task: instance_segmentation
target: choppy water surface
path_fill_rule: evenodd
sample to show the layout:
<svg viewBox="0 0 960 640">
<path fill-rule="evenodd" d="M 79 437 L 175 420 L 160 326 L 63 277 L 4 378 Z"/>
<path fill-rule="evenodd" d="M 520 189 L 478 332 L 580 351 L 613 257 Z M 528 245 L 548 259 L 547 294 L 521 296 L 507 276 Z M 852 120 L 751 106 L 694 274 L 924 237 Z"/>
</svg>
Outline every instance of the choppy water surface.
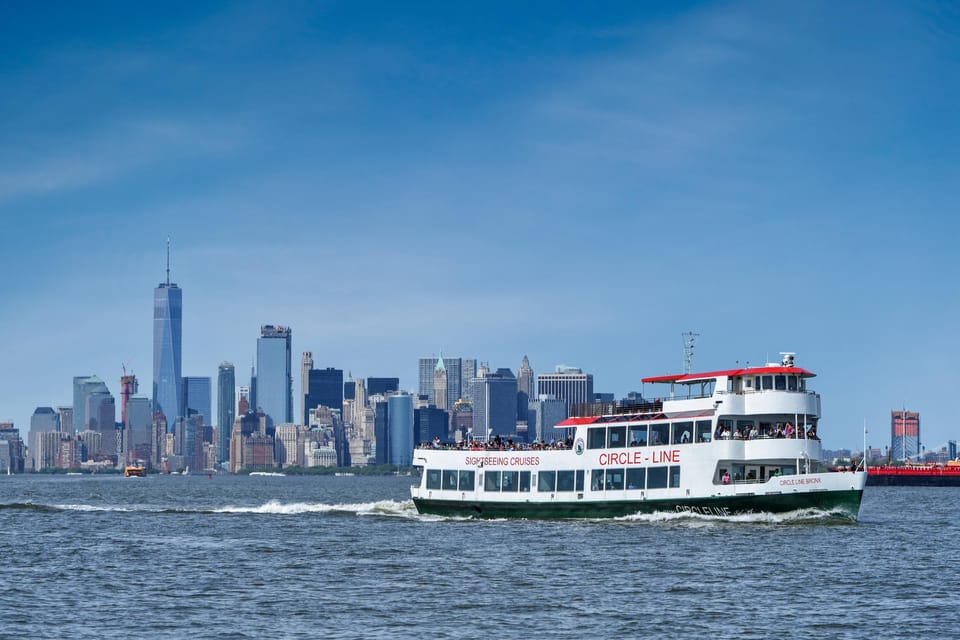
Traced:
<svg viewBox="0 0 960 640">
<path fill-rule="evenodd" d="M 150 477 L 146 478 L 7 476 L 0 478 L 0 630 L 1 637 L 128 638 L 488 637 L 567 638 L 591 637 L 838 638 L 957 637 L 960 633 L 957 507 L 960 489 L 869 487 L 857 524 L 816 512 L 721 519 L 696 515 L 656 514 L 609 521 L 479 521 L 418 516 L 409 498 L 409 477 Z"/>
</svg>

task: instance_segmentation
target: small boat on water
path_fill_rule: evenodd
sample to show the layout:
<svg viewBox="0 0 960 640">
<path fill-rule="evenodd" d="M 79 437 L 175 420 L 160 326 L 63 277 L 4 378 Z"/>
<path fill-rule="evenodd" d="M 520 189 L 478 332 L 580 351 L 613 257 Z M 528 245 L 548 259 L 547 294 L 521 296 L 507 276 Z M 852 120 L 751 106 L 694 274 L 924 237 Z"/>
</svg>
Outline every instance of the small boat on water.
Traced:
<svg viewBox="0 0 960 640">
<path fill-rule="evenodd" d="M 490 518 L 601 518 L 659 511 L 726 516 L 759 512 L 785 512 L 809 508 L 839 513 L 856 520 L 867 475 L 863 470 L 834 472 L 820 462 L 820 395 L 806 386 L 813 373 L 794 365 L 794 353 L 784 353 L 781 364 L 645 378 L 642 382 L 670 386 L 663 397 L 637 403 L 585 407 L 555 426 L 566 433 L 565 439 L 552 443 L 521 443 L 499 436 L 488 442 L 425 443 L 413 451 L 413 465 L 422 468 L 421 482 L 410 490 L 419 513 Z"/>
<path fill-rule="evenodd" d="M 277 477 L 286 477 L 286 474 L 277 472 L 254 471 L 249 473 L 250 476 L 256 476 Z"/>
<path fill-rule="evenodd" d="M 146 477 L 146 471 L 144 467 L 140 465 L 129 465 L 125 467 L 124 474 L 125 477 Z"/>
</svg>

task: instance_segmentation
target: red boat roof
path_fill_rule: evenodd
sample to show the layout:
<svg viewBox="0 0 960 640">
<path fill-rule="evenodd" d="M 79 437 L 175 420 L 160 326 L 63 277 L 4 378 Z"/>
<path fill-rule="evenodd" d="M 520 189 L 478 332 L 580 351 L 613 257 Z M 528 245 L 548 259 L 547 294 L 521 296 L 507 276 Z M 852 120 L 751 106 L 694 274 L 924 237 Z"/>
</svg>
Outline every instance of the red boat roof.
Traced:
<svg viewBox="0 0 960 640">
<path fill-rule="evenodd" d="M 724 370 L 704 373 L 676 374 L 643 378 L 642 383 L 687 382 L 694 382 L 721 377 L 743 376 L 769 374 L 792 374 L 807 378 L 816 377 L 814 373 L 798 367 L 786 367 L 778 365 L 767 367 L 756 367 Z"/>
</svg>

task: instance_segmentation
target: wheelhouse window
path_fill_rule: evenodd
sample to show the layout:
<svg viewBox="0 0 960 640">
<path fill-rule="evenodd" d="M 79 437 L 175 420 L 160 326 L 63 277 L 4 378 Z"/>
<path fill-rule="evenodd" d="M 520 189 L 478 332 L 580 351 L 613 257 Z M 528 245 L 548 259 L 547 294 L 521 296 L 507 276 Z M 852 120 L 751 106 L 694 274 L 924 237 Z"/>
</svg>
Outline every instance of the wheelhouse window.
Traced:
<svg viewBox="0 0 960 640">
<path fill-rule="evenodd" d="M 647 442 L 647 427 L 646 423 L 641 425 L 632 425 L 628 427 L 628 436 L 629 446 L 646 446 Z"/>
<path fill-rule="evenodd" d="M 426 475 L 426 488 L 431 489 L 440 490 L 442 487 L 441 474 L 441 470 L 437 469 L 428 469 Z"/>
<path fill-rule="evenodd" d="M 671 443 L 676 444 L 682 444 L 691 443 L 693 440 L 693 422 L 676 422 L 671 424 Z"/>
<path fill-rule="evenodd" d="M 774 385 L 776 390 L 782 390 L 780 391 L 786 390 L 786 375 L 776 375 L 774 378 Z"/>
<path fill-rule="evenodd" d="M 458 486 L 458 472 L 455 470 L 443 470 L 443 490 L 457 490 Z"/>
<path fill-rule="evenodd" d="M 626 426 L 612 426 L 608 428 L 607 447 L 610 448 L 621 448 L 626 446 Z"/>
<path fill-rule="evenodd" d="M 797 382 L 797 376 L 793 375 L 787 376 L 787 386 L 789 391 L 797 391 L 798 387 Z"/>
<path fill-rule="evenodd" d="M 765 375 L 761 377 L 762 383 L 762 390 L 772 390 L 773 386 L 773 375 Z"/>
<path fill-rule="evenodd" d="M 514 492 L 518 491 L 518 471 L 503 471 L 502 476 L 501 490 L 504 492 Z"/>
<path fill-rule="evenodd" d="M 710 442 L 712 436 L 711 421 L 705 419 L 705 421 L 696 421 L 696 436 L 695 441 L 699 443 L 702 442 Z"/>
<path fill-rule="evenodd" d="M 461 470 L 459 473 L 459 491 L 473 491 L 475 488 L 475 472 L 471 470 Z"/>
<path fill-rule="evenodd" d="M 556 490 L 556 471 L 540 471 L 538 475 L 538 492 L 552 492 Z"/>
<path fill-rule="evenodd" d="M 606 445 L 606 429 L 603 427 L 593 427 L 588 429 L 588 440 L 587 445 L 588 449 L 603 449 Z"/>
<path fill-rule="evenodd" d="M 484 490 L 491 492 L 500 491 L 501 485 L 501 471 L 486 471 L 484 475 Z"/>
<path fill-rule="evenodd" d="M 642 467 L 632 467 L 626 469 L 626 488 L 629 490 L 640 489 L 644 489 L 645 485 L 645 481 L 646 469 Z"/>
</svg>

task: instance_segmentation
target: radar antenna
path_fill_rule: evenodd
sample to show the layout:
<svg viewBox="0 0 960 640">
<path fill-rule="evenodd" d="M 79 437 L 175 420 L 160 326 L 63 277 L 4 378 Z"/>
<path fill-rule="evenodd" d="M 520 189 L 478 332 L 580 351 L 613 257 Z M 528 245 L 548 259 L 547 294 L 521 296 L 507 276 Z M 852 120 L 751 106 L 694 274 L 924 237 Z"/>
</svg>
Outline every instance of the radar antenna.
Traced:
<svg viewBox="0 0 960 640">
<path fill-rule="evenodd" d="M 689 375 L 692 371 L 692 365 L 695 343 L 695 339 L 701 334 L 690 331 L 683 333 L 682 332 L 684 361 L 683 360 L 684 373 Z"/>
</svg>

